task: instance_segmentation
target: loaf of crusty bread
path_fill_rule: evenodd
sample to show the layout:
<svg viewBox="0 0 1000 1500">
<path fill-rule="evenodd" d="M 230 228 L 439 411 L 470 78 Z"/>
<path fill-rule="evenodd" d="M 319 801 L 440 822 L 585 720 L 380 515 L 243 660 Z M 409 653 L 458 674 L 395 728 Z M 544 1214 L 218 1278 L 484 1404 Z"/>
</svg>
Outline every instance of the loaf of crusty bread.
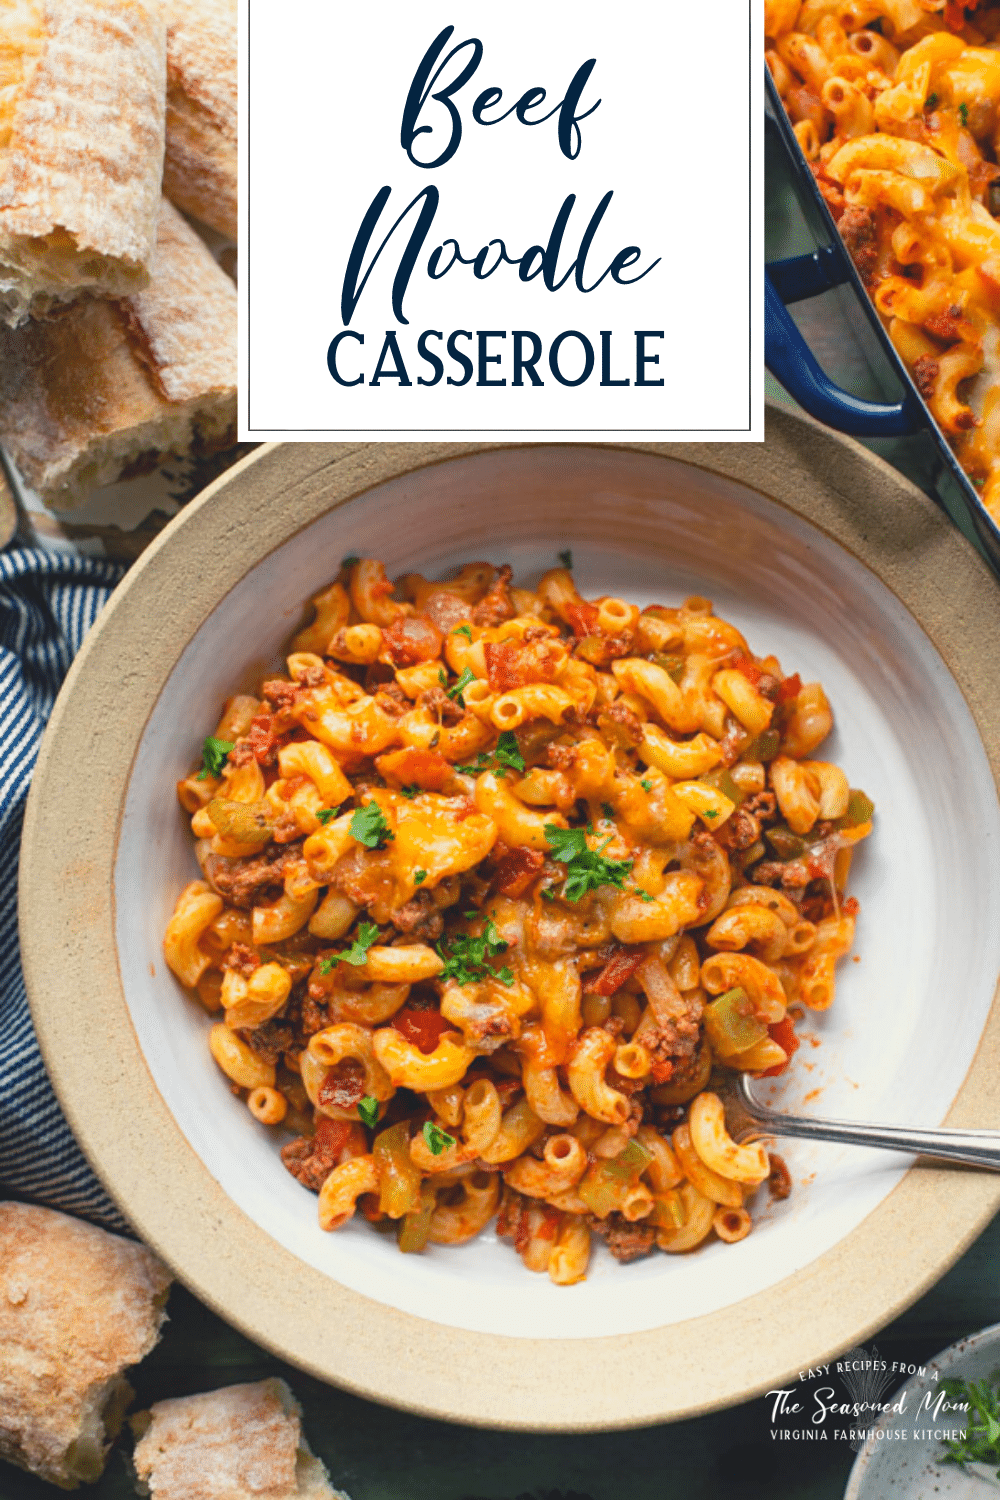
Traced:
<svg viewBox="0 0 1000 1500">
<path fill-rule="evenodd" d="M 232 1386 L 199 1395 L 163 1400 L 133 1420 L 132 1426 L 141 1435 L 133 1455 L 138 1482 L 154 1500 L 303 1500 L 349 1500 L 343 1493 L 332 1488 L 324 1465 L 310 1450 L 301 1430 L 301 1408 L 286 1383 L 278 1378 L 257 1383 Z"/>
<path fill-rule="evenodd" d="M 236 291 L 203 243 L 178 212 L 163 199 L 149 286 L 126 299 L 81 299 L 53 315 L 12 330 L 0 327 L 0 441 L 27 482 L 57 509 L 73 509 L 94 487 L 149 470 L 166 455 L 213 452 L 233 443 L 236 432 Z"/>
<path fill-rule="evenodd" d="M 145 1247 L 48 1209 L 0 1201 L 0 1456 L 65 1489 L 95 1480 L 103 1470 L 108 1440 L 119 1428 L 132 1392 L 122 1373 L 143 1358 L 157 1342 L 171 1275 Z"/>
<path fill-rule="evenodd" d="M 88 290 L 105 295 L 127 295 L 145 286 L 154 245 L 162 179 L 165 121 L 166 32 L 159 0 L 0 0 L 0 320 L 14 326 Z"/>
<path fill-rule="evenodd" d="M 164 192 L 177 206 L 235 241 L 237 234 L 237 0 L 166 0 L 167 28 L 167 102 Z"/>
</svg>

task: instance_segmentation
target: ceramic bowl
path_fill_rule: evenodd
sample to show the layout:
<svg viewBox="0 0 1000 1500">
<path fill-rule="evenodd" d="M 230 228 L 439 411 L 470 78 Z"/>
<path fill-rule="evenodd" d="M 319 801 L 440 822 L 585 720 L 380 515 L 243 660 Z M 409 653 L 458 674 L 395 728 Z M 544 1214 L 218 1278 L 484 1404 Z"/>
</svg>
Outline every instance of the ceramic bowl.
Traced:
<svg viewBox="0 0 1000 1500">
<path fill-rule="evenodd" d="M 668 604 L 703 593 L 760 654 L 777 653 L 785 670 L 823 683 L 837 716 L 825 753 L 876 801 L 876 832 L 856 858 L 850 887 L 861 903 L 855 955 L 841 964 L 834 1008 L 808 1019 L 812 1041 L 775 1097 L 790 1106 L 860 1119 L 1000 1125 L 1000 1107 L 988 1083 L 999 1045 L 994 997 L 1000 963 L 1000 818 L 996 793 L 998 718 L 987 672 L 1000 653 L 996 586 L 983 565 L 918 492 L 856 446 L 775 412 L 767 446 L 276 445 L 254 453 L 173 522 L 127 577 L 73 667 L 47 734 L 26 819 L 22 874 L 22 941 L 33 1014 L 61 1100 L 91 1160 L 137 1229 L 208 1304 L 291 1361 L 373 1398 L 455 1420 L 539 1429 L 625 1426 L 688 1415 L 745 1398 L 851 1344 L 894 1315 L 949 1265 L 1000 1203 L 993 1177 L 910 1165 L 897 1155 L 829 1146 L 782 1145 L 796 1188 L 785 1203 L 758 1202 L 747 1240 L 619 1266 L 600 1247 L 585 1283 L 564 1289 L 530 1273 L 491 1230 L 470 1245 L 406 1257 L 363 1221 L 326 1235 L 316 1225 L 316 1200 L 284 1171 L 275 1138 L 233 1096 L 207 1051 L 208 1016 L 185 996 L 162 960 L 162 934 L 180 888 L 197 874 L 190 832 L 173 793 L 227 697 L 279 665 L 308 598 L 330 580 L 345 554 L 383 557 L 390 576 L 414 569 L 436 577 L 466 559 L 510 560 L 517 579 L 534 580 L 570 547 L 581 592 Z"/>
</svg>

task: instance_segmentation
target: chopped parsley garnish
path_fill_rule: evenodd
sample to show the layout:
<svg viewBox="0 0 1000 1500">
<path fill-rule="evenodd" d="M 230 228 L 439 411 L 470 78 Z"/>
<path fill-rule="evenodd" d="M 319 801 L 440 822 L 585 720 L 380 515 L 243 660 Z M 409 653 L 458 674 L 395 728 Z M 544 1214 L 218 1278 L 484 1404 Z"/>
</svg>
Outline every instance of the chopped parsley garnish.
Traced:
<svg viewBox="0 0 1000 1500">
<path fill-rule="evenodd" d="M 564 568 L 571 570 L 573 566 L 572 550 L 567 549 L 558 553 L 558 557 L 560 562 Z"/>
<path fill-rule="evenodd" d="M 323 808 L 317 811 L 316 815 L 321 824 L 324 826 L 337 816 L 338 809 L 332 808 Z"/>
<path fill-rule="evenodd" d="M 400 792 L 406 799 L 411 800 L 419 794 L 421 788 L 415 784 L 402 787 Z"/>
<path fill-rule="evenodd" d="M 503 731 L 499 736 L 493 755 L 497 766 L 512 768 L 520 772 L 525 771 L 525 763 L 517 742 L 516 736 L 513 731 Z"/>
<path fill-rule="evenodd" d="M 601 886 L 610 885 L 622 891 L 624 878 L 632 870 L 633 860 L 611 860 L 604 858 L 602 852 L 613 839 L 611 834 L 593 851 L 586 843 L 587 830 L 581 829 L 564 829 L 552 824 L 544 824 L 544 832 L 554 859 L 567 864 L 567 874 L 562 893 L 563 899 L 576 903 L 585 895 Z"/>
<path fill-rule="evenodd" d="M 554 902 L 556 898 L 555 896 L 555 892 L 549 885 L 541 888 L 541 896 L 549 902 Z"/>
<path fill-rule="evenodd" d="M 940 98 L 936 92 L 932 92 L 927 97 L 925 104 L 925 109 L 930 110 L 936 109 Z"/>
<path fill-rule="evenodd" d="M 472 643 L 472 636 L 471 627 L 467 624 L 463 624 L 455 629 L 451 634 L 465 636 Z"/>
<path fill-rule="evenodd" d="M 614 807 L 608 802 L 602 802 L 601 807 L 602 813 L 605 818 L 612 821 L 614 817 Z"/>
<path fill-rule="evenodd" d="M 373 1129 L 377 1124 L 379 1115 L 379 1103 L 373 1096 L 365 1096 L 359 1100 L 357 1107 L 360 1119 L 369 1129 Z"/>
<path fill-rule="evenodd" d="M 1000 1464 L 1000 1391 L 996 1373 L 991 1377 L 977 1382 L 954 1378 L 946 1378 L 941 1381 L 941 1388 L 947 1400 L 942 1409 L 963 1409 L 967 1412 L 965 1430 L 961 1438 L 944 1440 L 946 1452 L 942 1461 L 964 1466 L 973 1462 L 985 1464 L 997 1469 Z"/>
<path fill-rule="evenodd" d="M 456 767 L 460 773 L 476 775 L 485 770 L 501 770 L 508 767 L 523 773 L 525 769 L 525 763 L 513 731 L 502 731 L 493 752 L 479 752 L 474 763 Z"/>
<path fill-rule="evenodd" d="M 422 1131 L 423 1138 L 432 1155 L 439 1156 L 445 1150 L 456 1145 L 456 1139 L 433 1122 L 428 1120 L 424 1123 Z"/>
<path fill-rule="evenodd" d="M 394 839 L 394 834 L 389 831 L 389 825 L 379 805 L 373 800 L 356 810 L 353 816 L 349 831 L 353 838 L 366 847 L 374 849 L 383 847 L 386 842 Z"/>
<path fill-rule="evenodd" d="M 360 967 L 366 963 L 369 949 L 378 939 L 379 931 L 377 924 L 361 922 L 351 947 L 322 961 L 319 966 L 320 973 L 327 974 L 341 961 Z"/>
<path fill-rule="evenodd" d="M 418 886 L 423 884 L 427 877 L 427 871 L 423 869 L 417 869 L 414 874 L 414 884 Z"/>
<path fill-rule="evenodd" d="M 496 971 L 485 961 L 507 951 L 509 943 L 500 938 L 494 923 L 487 920 L 481 936 L 457 935 L 437 943 L 437 951 L 444 962 L 444 967 L 437 977 L 441 980 L 453 979 L 459 986 L 487 979 L 497 979 L 507 987 L 513 982 L 513 972 L 508 966 Z"/>
<path fill-rule="evenodd" d="M 439 668 L 438 675 L 438 682 L 443 687 L 447 687 L 447 674 L 443 668 Z"/>
<path fill-rule="evenodd" d="M 644 778 L 640 780 L 640 785 L 645 792 L 650 793 L 653 789 L 653 784 L 648 778 Z"/>
<path fill-rule="evenodd" d="M 342 559 L 341 568 L 353 568 L 359 563 L 360 559 L 358 556 L 350 555 Z"/>
<path fill-rule="evenodd" d="M 967 103 L 963 102 L 958 105 L 958 111 L 963 127 L 968 127 L 968 108 Z"/>
<path fill-rule="evenodd" d="M 647 892 L 641 888 L 637 887 L 630 893 L 636 896 L 642 901 L 646 903 L 650 903 L 654 901 L 655 898 Z"/>
<path fill-rule="evenodd" d="M 465 705 L 463 694 L 464 690 L 477 680 L 476 675 L 470 668 L 466 667 L 454 685 L 447 690 L 447 697 L 457 701 L 458 705 L 464 709 Z"/>
<path fill-rule="evenodd" d="M 705 809 L 704 816 L 708 819 L 715 819 L 718 815 L 718 809 Z"/>
<path fill-rule="evenodd" d="M 197 778 L 201 780 L 210 777 L 219 777 L 224 769 L 228 755 L 234 748 L 234 743 L 210 735 L 203 741 L 202 760 L 202 768 Z"/>
</svg>

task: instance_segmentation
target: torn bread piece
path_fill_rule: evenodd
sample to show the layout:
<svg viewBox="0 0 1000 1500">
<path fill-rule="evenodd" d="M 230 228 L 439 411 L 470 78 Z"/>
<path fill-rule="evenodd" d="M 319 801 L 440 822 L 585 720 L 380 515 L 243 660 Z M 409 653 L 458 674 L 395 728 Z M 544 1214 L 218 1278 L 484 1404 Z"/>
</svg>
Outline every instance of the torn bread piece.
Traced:
<svg viewBox="0 0 1000 1500">
<path fill-rule="evenodd" d="M 236 290 L 197 234 L 166 200 L 162 201 L 150 286 L 126 300 L 84 299 L 57 313 L 12 331 L 0 326 L 0 440 L 26 481 L 57 509 L 73 509 L 95 487 L 151 470 L 165 455 L 204 454 L 230 447 L 236 435 Z"/>
<path fill-rule="evenodd" d="M 237 0 L 166 0 L 167 28 L 167 92 L 166 145 L 163 190 L 175 205 L 234 241 L 237 237 Z"/>
<path fill-rule="evenodd" d="M 89 290 L 102 295 L 127 295 L 145 286 L 154 245 L 163 166 L 165 123 L 166 31 L 159 0 L 0 0 L 0 319 L 13 327 Z"/>
<path fill-rule="evenodd" d="M 284 1380 L 272 1378 L 253 1384 L 236 1385 L 198 1395 L 161 1401 L 131 1420 L 139 1438 L 133 1457 L 140 1490 L 158 1500 L 349 1500 L 344 1493 L 332 1488 L 324 1465 L 311 1451 L 301 1429 L 301 1407 Z"/>
<path fill-rule="evenodd" d="M 67 1490 L 96 1479 L 103 1470 L 108 1440 L 117 1432 L 133 1393 L 122 1372 L 142 1359 L 157 1342 L 171 1278 L 165 1266 L 145 1247 L 51 1210 L 13 1202 L 0 1202 L 0 1456 Z"/>
</svg>

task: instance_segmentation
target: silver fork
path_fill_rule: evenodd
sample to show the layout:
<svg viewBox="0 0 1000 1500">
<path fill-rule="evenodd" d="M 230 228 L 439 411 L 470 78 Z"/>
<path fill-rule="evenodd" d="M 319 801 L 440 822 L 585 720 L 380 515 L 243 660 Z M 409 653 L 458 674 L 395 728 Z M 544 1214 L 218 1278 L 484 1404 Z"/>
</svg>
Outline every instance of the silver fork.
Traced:
<svg viewBox="0 0 1000 1500">
<path fill-rule="evenodd" d="M 739 1104 L 756 1124 L 774 1135 L 869 1146 L 920 1155 L 998 1170 L 1000 1166 L 1000 1131 L 913 1127 L 829 1120 L 792 1115 L 771 1109 L 754 1096 L 749 1075 L 737 1072 L 734 1081 L 734 1095 Z"/>
</svg>

